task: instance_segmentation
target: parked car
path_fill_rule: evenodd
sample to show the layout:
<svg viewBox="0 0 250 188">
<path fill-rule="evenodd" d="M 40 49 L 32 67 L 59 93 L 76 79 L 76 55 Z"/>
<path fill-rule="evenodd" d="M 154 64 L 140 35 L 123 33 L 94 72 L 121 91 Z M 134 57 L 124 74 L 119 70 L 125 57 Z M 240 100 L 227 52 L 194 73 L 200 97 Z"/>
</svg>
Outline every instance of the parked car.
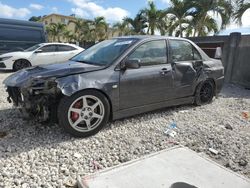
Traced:
<svg viewBox="0 0 250 188">
<path fill-rule="evenodd" d="M 75 136 L 83 137 L 92 135 L 98 132 L 108 121 L 126 117 L 170 106 L 193 103 L 199 105 L 210 103 L 215 95 L 219 93 L 222 87 L 224 76 L 224 69 L 221 61 L 209 58 L 199 47 L 189 40 L 178 38 L 171 38 L 156 36 L 133 36 L 129 37 L 120 37 L 98 43 L 74 57 L 69 61 L 65 63 L 34 67 L 25 69 L 10 76 L 4 80 L 9 95 L 8 100 L 13 102 L 15 106 L 21 106 L 24 115 L 37 118 L 42 121 L 51 120 L 58 121 L 61 126 L 68 132 Z"/>
<path fill-rule="evenodd" d="M 13 69 L 15 71 L 32 66 L 44 64 L 48 64 L 61 62 L 69 60 L 71 58 L 77 54 L 84 50 L 84 49 L 80 47 L 73 44 L 57 43 L 42 43 L 33 46 L 23 51 L 17 52 L 5 53 L 7 54 L 0 55 L 0 70 L 11 70 Z"/>
<path fill-rule="evenodd" d="M 36 44 L 47 42 L 47 39 L 44 26 L 42 23 L 10 19 L 0 18 L 0 54 L 16 51 L 21 51 L 35 45 Z"/>
</svg>

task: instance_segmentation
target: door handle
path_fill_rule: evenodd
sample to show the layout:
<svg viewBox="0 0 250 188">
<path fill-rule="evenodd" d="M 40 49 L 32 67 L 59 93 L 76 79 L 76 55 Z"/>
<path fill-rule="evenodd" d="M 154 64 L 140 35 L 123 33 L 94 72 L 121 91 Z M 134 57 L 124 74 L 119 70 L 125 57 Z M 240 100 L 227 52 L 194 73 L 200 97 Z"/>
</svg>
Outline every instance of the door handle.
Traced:
<svg viewBox="0 0 250 188">
<path fill-rule="evenodd" d="M 169 71 L 170 73 L 170 70 L 166 68 L 163 68 L 160 72 L 161 75 L 166 75 Z"/>
</svg>

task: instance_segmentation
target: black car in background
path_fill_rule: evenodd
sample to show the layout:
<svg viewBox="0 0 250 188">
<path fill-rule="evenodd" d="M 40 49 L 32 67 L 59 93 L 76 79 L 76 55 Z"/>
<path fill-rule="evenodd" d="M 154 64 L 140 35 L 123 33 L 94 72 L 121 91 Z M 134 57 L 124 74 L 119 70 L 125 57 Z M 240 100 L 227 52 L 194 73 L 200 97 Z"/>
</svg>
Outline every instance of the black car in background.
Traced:
<svg viewBox="0 0 250 188">
<path fill-rule="evenodd" d="M 0 54 L 16 51 L 21 51 L 37 44 L 46 42 L 46 35 L 43 24 L 41 23 L 26 21 L 19 20 L 9 19 L 0 18 Z"/>
<path fill-rule="evenodd" d="M 109 120 L 113 120 L 169 106 L 193 103 L 199 105 L 210 103 L 215 95 L 220 92 L 224 78 L 224 70 L 221 61 L 209 58 L 199 47 L 192 42 L 186 39 L 155 36 L 131 36 L 115 38 L 101 42 L 93 46 L 74 57 L 69 61 L 64 63 L 33 67 L 22 70 L 9 76 L 4 82 L 9 94 L 8 100 L 13 102 L 15 106 L 20 106 L 24 115 L 30 117 L 34 117 L 40 121 L 53 120 L 59 123 L 68 132 L 75 136 L 79 136 L 83 137 L 92 135 L 98 132 Z"/>
</svg>

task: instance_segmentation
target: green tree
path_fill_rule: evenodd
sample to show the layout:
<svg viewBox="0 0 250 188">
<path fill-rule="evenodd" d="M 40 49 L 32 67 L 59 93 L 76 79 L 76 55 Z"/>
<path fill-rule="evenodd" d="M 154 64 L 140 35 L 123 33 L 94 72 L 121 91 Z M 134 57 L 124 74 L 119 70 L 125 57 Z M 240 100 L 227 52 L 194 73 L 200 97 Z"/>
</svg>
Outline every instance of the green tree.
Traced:
<svg viewBox="0 0 250 188">
<path fill-rule="evenodd" d="M 199 28 L 199 17 L 194 17 L 191 23 L 185 28 L 185 32 L 187 37 L 191 36 L 195 37 L 196 36 L 206 36 L 211 33 L 216 33 L 220 30 L 216 19 L 209 15 L 207 15 L 204 20 L 203 18 L 203 23 Z"/>
<path fill-rule="evenodd" d="M 55 27 L 50 26 L 52 25 L 47 25 L 49 26 L 46 26 L 46 31 L 48 35 L 48 38 L 50 42 L 55 42 L 56 41 L 57 31 L 56 32 Z"/>
<path fill-rule="evenodd" d="M 29 21 L 37 22 L 41 21 L 42 16 L 31 16 L 33 17 L 29 18 Z"/>
<path fill-rule="evenodd" d="M 175 31 L 175 36 L 179 36 L 183 37 L 183 31 L 187 29 L 189 27 L 187 27 L 190 23 L 192 19 L 189 11 L 190 10 L 190 6 L 187 0 L 170 0 L 171 5 L 166 11 L 166 13 L 170 20 L 170 22 L 168 30 L 169 34 L 170 35 L 172 36 Z"/>
<path fill-rule="evenodd" d="M 240 24 L 238 25 L 242 25 L 242 17 L 245 12 L 249 9 L 250 9 L 250 2 L 247 2 L 247 3 L 243 0 L 239 0 L 235 2 L 239 5 L 236 7 L 236 9 L 234 13 L 234 17 L 237 22 L 238 23 Z"/>
<path fill-rule="evenodd" d="M 133 35 L 137 34 L 144 35 L 145 33 L 145 28 L 147 28 L 147 21 L 142 12 L 140 12 L 134 17 L 136 18 L 125 17 L 123 20 L 123 25 L 125 25 L 127 29 L 126 34 L 130 34 Z"/>
<path fill-rule="evenodd" d="M 166 12 L 167 11 L 162 11 L 162 14 L 160 14 L 159 20 L 162 20 L 159 22 L 157 22 L 157 29 L 161 32 L 159 33 L 163 36 L 167 34 L 169 34 L 169 30 L 170 26 L 171 23 L 169 18 L 167 17 Z"/>
<path fill-rule="evenodd" d="M 53 42 L 58 41 L 56 42 L 60 42 L 60 38 L 63 37 L 64 33 L 66 29 L 66 25 L 61 23 L 51 23 L 46 29 L 49 36 L 50 37 L 51 37 Z"/>
<path fill-rule="evenodd" d="M 69 43 L 70 43 L 75 40 L 75 36 L 71 31 L 67 30 L 65 30 L 63 34 L 63 38 Z"/>
<path fill-rule="evenodd" d="M 122 21 L 123 22 L 118 22 L 113 25 L 112 30 L 112 35 L 113 37 L 116 33 L 119 37 L 120 36 L 128 35 L 130 32 L 129 33 L 129 29 L 126 22 Z"/>
<path fill-rule="evenodd" d="M 142 13 L 146 19 L 148 25 L 147 34 L 149 34 L 154 35 L 156 30 L 162 30 L 163 32 L 163 26 L 166 24 L 164 19 L 162 19 L 166 16 L 166 12 L 162 10 L 158 10 L 154 2 L 153 1 L 149 1 L 148 4 L 148 8 L 141 10 Z"/>
<path fill-rule="evenodd" d="M 233 11 L 233 8 L 231 3 L 227 0 L 190 0 L 192 1 L 185 0 L 189 2 L 190 3 L 188 3 L 192 11 L 191 10 L 193 17 L 194 15 L 194 24 L 193 22 L 194 28 L 194 35 L 197 36 L 204 36 L 208 33 L 212 31 L 216 32 L 217 31 L 221 29 L 223 29 L 230 23 L 230 19 L 232 15 Z M 215 19 L 213 15 L 215 15 L 220 16 L 222 21 L 221 26 L 218 26 L 217 20 Z"/>
<path fill-rule="evenodd" d="M 91 23 L 90 21 L 91 33 L 93 34 L 92 39 L 93 37 L 94 41 L 101 41 L 107 38 L 108 36 L 108 25 L 104 17 L 96 17 Z"/>
<path fill-rule="evenodd" d="M 70 21 L 69 24 L 72 23 L 74 23 L 74 30 L 76 42 L 77 40 L 78 42 L 83 43 L 95 40 L 93 38 L 93 37 L 91 33 L 91 29 L 90 25 L 91 21 L 78 18 L 74 21 Z"/>
</svg>

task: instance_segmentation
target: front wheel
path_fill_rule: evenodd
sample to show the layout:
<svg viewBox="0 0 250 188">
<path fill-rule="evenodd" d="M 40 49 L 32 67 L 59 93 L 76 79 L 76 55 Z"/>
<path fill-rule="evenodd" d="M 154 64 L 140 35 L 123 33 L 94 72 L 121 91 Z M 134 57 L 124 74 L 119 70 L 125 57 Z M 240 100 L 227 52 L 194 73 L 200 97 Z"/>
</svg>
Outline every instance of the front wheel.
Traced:
<svg viewBox="0 0 250 188">
<path fill-rule="evenodd" d="M 195 104 L 198 105 L 202 105 L 207 104 L 211 102 L 212 102 L 212 100 L 214 96 L 214 83 L 213 85 L 212 81 L 208 80 L 206 81 L 205 81 L 199 84 L 197 87 L 195 95 Z"/>
<path fill-rule="evenodd" d="M 108 101 L 106 97 L 101 93 L 97 91 L 93 90 L 87 90 L 85 91 L 81 91 L 69 97 L 65 96 L 61 100 L 58 107 L 58 117 L 59 123 L 66 131 L 74 136 L 79 137 L 85 137 L 93 135 L 100 131 L 107 123 L 109 119 L 110 111 L 110 106 Z"/>
<path fill-rule="evenodd" d="M 14 63 L 13 68 L 14 71 L 17 71 L 31 66 L 30 62 L 24 59 L 20 59 L 18 61 L 17 59 Z"/>
</svg>

